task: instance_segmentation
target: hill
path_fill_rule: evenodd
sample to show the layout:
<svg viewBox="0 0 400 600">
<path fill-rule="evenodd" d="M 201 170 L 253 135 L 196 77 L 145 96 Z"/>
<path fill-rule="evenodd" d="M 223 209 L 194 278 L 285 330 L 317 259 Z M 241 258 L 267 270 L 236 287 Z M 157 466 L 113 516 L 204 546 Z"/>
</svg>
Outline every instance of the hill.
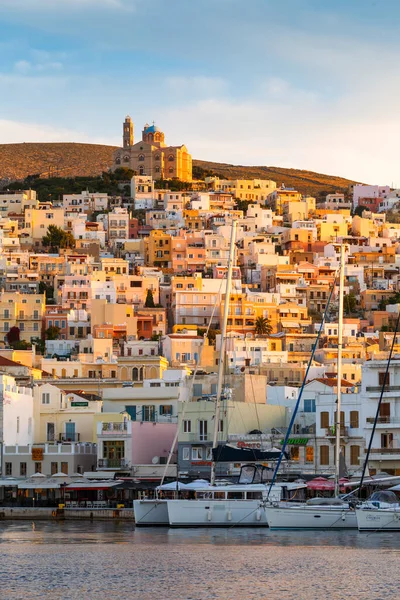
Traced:
<svg viewBox="0 0 400 600">
<path fill-rule="evenodd" d="M 96 176 L 108 170 L 112 162 L 112 155 L 116 147 L 112 146 L 93 144 L 69 143 L 23 143 L 19 144 L 0 144 L 0 180 L 22 180 L 29 175 L 39 174 L 43 177 L 75 177 Z M 235 165 L 198 160 L 193 160 L 194 175 L 217 174 L 227 179 L 236 178 L 245 179 L 262 178 L 275 180 L 279 186 L 282 182 L 288 187 L 293 187 L 304 193 L 318 195 L 332 191 L 346 191 L 352 181 L 337 176 L 333 176 L 302 170 L 276 167 Z"/>
</svg>

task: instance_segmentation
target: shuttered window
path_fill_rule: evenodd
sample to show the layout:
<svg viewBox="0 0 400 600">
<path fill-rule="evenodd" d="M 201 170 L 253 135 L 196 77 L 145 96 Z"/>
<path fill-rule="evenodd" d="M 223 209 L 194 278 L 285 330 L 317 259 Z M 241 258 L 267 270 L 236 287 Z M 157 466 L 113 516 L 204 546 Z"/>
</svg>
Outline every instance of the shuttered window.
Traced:
<svg viewBox="0 0 400 600">
<path fill-rule="evenodd" d="M 329 426 L 329 412 L 321 412 L 320 417 L 321 428 L 328 428 Z"/>
<path fill-rule="evenodd" d="M 329 465 L 329 446 L 325 445 L 320 447 L 320 465 Z"/>
<path fill-rule="evenodd" d="M 359 412 L 357 411 L 351 411 L 350 414 L 350 427 L 353 428 L 358 428 L 359 426 Z"/>
<path fill-rule="evenodd" d="M 360 446 L 356 445 L 351 445 L 350 448 L 351 461 L 351 465 L 359 465 L 360 450 Z"/>
</svg>

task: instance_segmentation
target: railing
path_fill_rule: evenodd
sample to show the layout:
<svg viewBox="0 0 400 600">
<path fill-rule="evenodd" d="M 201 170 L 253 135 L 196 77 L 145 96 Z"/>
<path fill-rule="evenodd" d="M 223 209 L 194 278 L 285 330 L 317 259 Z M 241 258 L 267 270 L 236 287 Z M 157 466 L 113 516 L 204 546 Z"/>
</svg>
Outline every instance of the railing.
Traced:
<svg viewBox="0 0 400 600">
<path fill-rule="evenodd" d="M 98 459 L 98 468 L 124 468 L 128 467 L 128 460 L 124 458 L 119 458 L 121 459 Z"/>
<path fill-rule="evenodd" d="M 194 433 L 190 433 L 188 437 L 191 442 L 200 442 L 211 441 L 212 437 L 211 435 L 207 434 Z"/>
<path fill-rule="evenodd" d="M 384 447 L 386 448 L 372 448 L 370 452 L 372 453 L 370 454 L 400 454 L 400 447 L 398 448 L 388 448 Z M 367 452 L 367 449 L 365 449 L 365 452 Z"/>
<path fill-rule="evenodd" d="M 59 441 L 62 442 L 79 442 L 80 440 L 80 433 L 73 433 L 69 434 L 65 433 L 60 433 L 59 436 Z"/>
<path fill-rule="evenodd" d="M 332 426 L 325 428 L 326 433 L 326 437 L 335 437 L 336 435 L 336 431 L 335 426 Z M 343 436 L 348 436 L 348 427 L 345 426 L 341 426 L 340 429 L 340 435 Z"/>
<path fill-rule="evenodd" d="M 385 388 L 385 392 L 398 391 L 400 391 L 400 386 L 398 385 L 386 385 Z M 366 389 L 367 392 L 381 392 L 382 388 L 382 386 L 367 386 Z"/>
<path fill-rule="evenodd" d="M 398 417 L 383 416 L 377 418 L 377 424 L 400 424 L 400 418 Z M 372 417 L 370 417 L 365 420 L 369 424 L 373 424 L 375 419 Z"/>
<path fill-rule="evenodd" d="M 100 435 L 116 435 L 118 434 L 123 435 L 127 435 L 128 433 L 128 424 L 123 422 L 120 423 L 116 422 L 111 422 L 109 423 L 102 423 L 102 427 Z"/>
</svg>

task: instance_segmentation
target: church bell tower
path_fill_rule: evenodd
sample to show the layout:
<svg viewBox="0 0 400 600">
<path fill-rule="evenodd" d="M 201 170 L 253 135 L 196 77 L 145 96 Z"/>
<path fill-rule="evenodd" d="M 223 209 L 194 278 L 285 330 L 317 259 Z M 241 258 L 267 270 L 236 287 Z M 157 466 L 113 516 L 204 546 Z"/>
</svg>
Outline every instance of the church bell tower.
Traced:
<svg viewBox="0 0 400 600">
<path fill-rule="evenodd" d="M 133 145 L 134 139 L 134 126 L 132 121 L 129 115 L 128 116 L 127 115 L 123 124 L 123 148 L 129 148 Z"/>
</svg>

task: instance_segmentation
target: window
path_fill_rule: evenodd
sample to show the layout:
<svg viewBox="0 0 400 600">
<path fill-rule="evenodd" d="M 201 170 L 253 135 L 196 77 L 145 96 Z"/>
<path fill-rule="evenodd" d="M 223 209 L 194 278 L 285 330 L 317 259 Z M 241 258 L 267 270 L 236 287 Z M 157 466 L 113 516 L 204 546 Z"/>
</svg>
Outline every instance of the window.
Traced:
<svg viewBox="0 0 400 600">
<path fill-rule="evenodd" d="M 379 386 L 383 386 L 384 384 L 385 376 L 385 372 L 379 372 L 378 375 L 378 380 Z M 386 378 L 385 385 L 388 386 L 390 385 L 390 374 L 388 371 Z"/>
<path fill-rule="evenodd" d="M 224 423 L 222 419 L 220 419 L 219 422 L 218 430 L 219 432 L 223 432 L 224 430 Z"/>
<path fill-rule="evenodd" d="M 357 411 L 350 411 L 350 428 L 358 428 L 359 426 L 359 412 Z"/>
<path fill-rule="evenodd" d="M 121 459 L 125 457 L 125 446 L 124 441 L 110 441 L 106 440 L 108 441 L 103 441 L 103 458 L 110 460 L 117 459 Z"/>
<path fill-rule="evenodd" d="M 304 402 L 304 412 L 311 413 L 315 413 L 316 411 L 315 399 L 305 399 Z"/>
<path fill-rule="evenodd" d="M 202 447 L 192 447 L 192 459 L 193 461 L 202 460 L 203 458 L 203 451 Z"/>
<path fill-rule="evenodd" d="M 186 433 L 191 433 L 191 420 L 183 420 L 183 432 Z"/>
<path fill-rule="evenodd" d="M 61 462 L 61 472 L 67 475 L 68 475 L 68 462 Z"/>
<path fill-rule="evenodd" d="M 57 473 L 58 471 L 58 463 L 56 462 L 51 462 L 51 475 L 53 475 Z"/>
<path fill-rule="evenodd" d="M 205 420 L 199 420 L 199 437 L 200 441 L 205 441 L 207 440 L 207 436 L 208 422 Z"/>
<path fill-rule="evenodd" d="M 345 415 L 344 411 L 341 411 L 340 416 L 340 426 L 342 429 L 345 425 Z M 337 414 L 335 410 L 334 417 L 334 424 L 336 424 L 337 420 Z"/>
<path fill-rule="evenodd" d="M 329 465 L 329 446 L 325 445 L 320 447 L 320 465 Z"/>
<path fill-rule="evenodd" d="M 143 406 L 142 409 L 142 421 L 150 422 L 154 422 L 155 420 L 155 406 L 153 405 L 149 405 L 147 406 Z"/>
<path fill-rule="evenodd" d="M 41 473 L 42 471 L 42 463 L 40 462 L 35 462 L 35 468 L 34 466 L 35 472 L 36 473 Z"/>
<path fill-rule="evenodd" d="M 16 420 L 16 433 L 18 434 L 20 431 L 20 417 L 18 416 Z"/>
<path fill-rule="evenodd" d="M 351 465 L 359 465 L 360 450 L 360 446 L 356 445 L 351 445 L 350 448 L 350 457 Z"/>
<path fill-rule="evenodd" d="M 328 428 L 329 426 L 329 412 L 321 412 L 320 415 L 320 427 L 323 428 Z"/>
<path fill-rule="evenodd" d="M 298 446 L 294 446 L 290 448 L 290 456 L 291 460 L 296 461 L 298 462 L 300 457 L 299 447 Z"/>
<path fill-rule="evenodd" d="M 168 416 L 172 416 L 173 411 L 172 410 L 172 405 L 160 405 L 159 410 L 159 414 L 161 415 Z"/>
<path fill-rule="evenodd" d="M 6 462 L 5 465 L 5 472 L 6 476 L 12 476 L 12 463 L 10 462 Z"/>
<path fill-rule="evenodd" d="M 47 441 L 55 441 L 55 424 L 51 422 L 48 422 L 47 425 Z"/>
<path fill-rule="evenodd" d="M 314 447 L 312 446 L 306 446 L 305 451 L 305 461 L 308 463 L 313 463 L 314 461 Z"/>
<path fill-rule="evenodd" d="M 50 404 L 50 393 L 42 393 L 42 404 Z"/>
<path fill-rule="evenodd" d="M 184 447 L 182 450 L 182 458 L 185 462 L 186 461 L 190 460 L 190 448 L 188 447 Z"/>
<path fill-rule="evenodd" d="M 22 477 L 26 477 L 27 473 L 27 463 L 25 462 L 21 462 L 20 465 L 20 476 Z"/>
</svg>

